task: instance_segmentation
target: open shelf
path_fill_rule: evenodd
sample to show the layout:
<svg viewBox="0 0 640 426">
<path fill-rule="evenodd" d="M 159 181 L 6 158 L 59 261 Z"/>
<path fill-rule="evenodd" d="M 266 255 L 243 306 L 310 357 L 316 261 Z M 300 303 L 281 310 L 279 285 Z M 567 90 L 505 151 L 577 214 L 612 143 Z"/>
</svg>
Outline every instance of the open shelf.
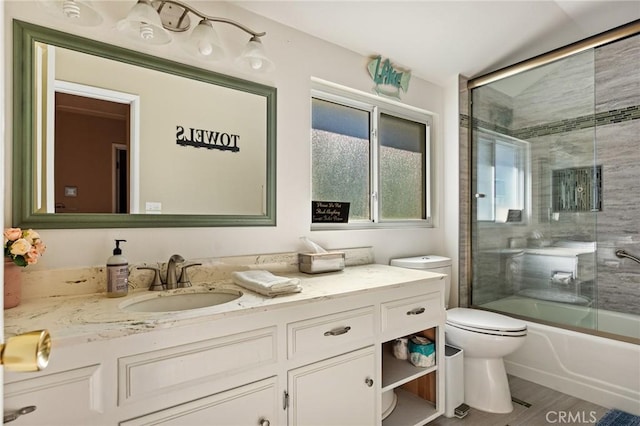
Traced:
<svg viewBox="0 0 640 426">
<path fill-rule="evenodd" d="M 400 360 L 388 354 L 383 359 L 382 382 L 382 392 L 392 389 L 420 377 L 430 373 L 437 369 L 436 365 L 427 368 L 414 366 L 408 360 Z"/>
<path fill-rule="evenodd" d="M 397 404 L 395 408 L 387 418 L 382 421 L 382 426 L 416 426 L 423 425 L 439 415 L 437 412 L 435 405 L 409 392 L 402 389 L 396 389 L 395 391 L 398 398 Z"/>
<path fill-rule="evenodd" d="M 409 339 L 413 335 L 421 335 L 435 343 L 436 364 L 429 367 L 417 367 L 408 360 L 399 359 L 395 357 L 394 346 L 397 340 L 403 336 L 397 336 L 396 339 L 387 340 L 381 344 L 381 389 L 382 393 L 394 391 L 397 397 L 397 403 L 393 411 L 382 422 L 382 426 L 421 426 L 435 419 L 444 413 L 444 396 L 442 364 L 444 360 L 444 337 L 443 332 L 444 324 L 435 318 L 430 321 L 419 322 L 426 328 L 404 336 Z"/>
<path fill-rule="evenodd" d="M 382 392 L 392 389 L 424 375 L 431 373 L 437 369 L 437 365 L 432 366 L 427 368 L 414 366 L 410 361 L 397 359 L 391 352 L 391 347 L 388 343 L 383 346 L 382 369 Z"/>
</svg>

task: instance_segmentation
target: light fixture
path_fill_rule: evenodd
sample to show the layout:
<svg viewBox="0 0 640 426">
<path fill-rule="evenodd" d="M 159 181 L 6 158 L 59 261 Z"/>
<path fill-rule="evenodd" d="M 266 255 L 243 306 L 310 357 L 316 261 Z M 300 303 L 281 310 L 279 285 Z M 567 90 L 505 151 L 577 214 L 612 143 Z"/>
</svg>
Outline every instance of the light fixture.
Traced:
<svg viewBox="0 0 640 426">
<path fill-rule="evenodd" d="M 265 36 L 265 32 L 257 32 L 235 21 L 226 18 L 209 16 L 178 0 L 138 0 L 125 19 L 118 22 L 117 28 L 130 37 L 152 44 L 167 44 L 172 38 L 166 30 L 174 32 L 187 32 L 191 26 L 190 13 L 201 19 L 193 30 L 185 45 L 185 50 L 198 58 L 206 60 L 216 60 L 224 57 L 224 52 L 219 38 L 213 25 L 214 22 L 228 24 L 240 29 L 251 36 L 246 48 L 236 62 L 254 72 L 270 71 L 275 68 L 273 62 L 267 58 L 260 37 Z"/>
<path fill-rule="evenodd" d="M 102 23 L 103 19 L 99 12 L 95 10 L 90 0 L 40 0 L 41 3 L 49 13 L 78 25 L 85 26 L 96 26 Z"/>
<path fill-rule="evenodd" d="M 247 44 L 241 55 L 235 60 L 239 65 L 254 71 L 266 72 L 271 71 L 275 68 L 274 63 L 266 56 L 264 48 L 259 37 L 253 36 Z"/>
<path fill-rule="evenodd" d="M 188 42 L 185 48 L 193 55 L 212 60 L 218 60 L 225 56 L 225 53 L 218 36 L 210 20 L 202 19 L 200 23 L 195 27 L 191 34 Z"/>
<path fill-rule="evenodd" d="M 153 7 L 149 0 L 139 0 L 131 10 L 126 18 L 117 23 L 117 29 L 129 37 L 134 39 L 138 39 L 150 44 L 160 45 L 169 43 L 171 40 L 169 33 L 164 29 L 161 19 L 157 11 Z"/>
</svg>

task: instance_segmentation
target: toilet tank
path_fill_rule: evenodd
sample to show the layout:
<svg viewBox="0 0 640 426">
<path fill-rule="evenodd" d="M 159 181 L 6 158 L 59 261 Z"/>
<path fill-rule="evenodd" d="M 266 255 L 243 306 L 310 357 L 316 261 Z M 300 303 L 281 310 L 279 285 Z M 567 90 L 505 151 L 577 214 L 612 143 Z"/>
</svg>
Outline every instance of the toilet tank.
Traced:
<svg viewBox="0 0 640 426">
<path fill-rule="evenodd" d="M 445 307 L 449 308 L 449 300 L 450 294 L 452 267 L 450 258 L 434 255 L 426 255 L 421 256 L 393 259 L 390 261 L 390 265 L 404 268 L 424 270 L 431 272 L 445 274 Z"/>
</svg>

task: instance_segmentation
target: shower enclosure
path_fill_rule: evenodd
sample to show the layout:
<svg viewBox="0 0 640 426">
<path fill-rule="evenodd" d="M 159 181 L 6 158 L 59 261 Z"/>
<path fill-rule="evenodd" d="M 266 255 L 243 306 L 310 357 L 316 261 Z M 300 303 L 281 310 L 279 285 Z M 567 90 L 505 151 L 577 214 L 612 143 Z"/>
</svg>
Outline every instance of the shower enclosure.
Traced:
<svg viewBox="0 0 640 426">
<path fill-rule="evenodd" d="M 469 84 L 470 109 L 471 233 L 471 276 L 470 305 L 533 320 L 633 342 L 640 343 L 640 136 L 640 24 L 636 22 L 606 34 L 519 65 L 522 70 L 507 77 L 496 76 L 471 80 Z"/>
</svg>

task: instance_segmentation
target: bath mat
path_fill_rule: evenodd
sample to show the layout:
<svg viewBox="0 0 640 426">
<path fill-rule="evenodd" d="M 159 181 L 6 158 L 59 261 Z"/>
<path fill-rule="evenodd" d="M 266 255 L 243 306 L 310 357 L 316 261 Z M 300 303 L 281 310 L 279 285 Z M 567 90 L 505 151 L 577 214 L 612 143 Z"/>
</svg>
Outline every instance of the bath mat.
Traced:
<svg viewBox="0 0 640 426">
<path fill-rule="evenodd" d="M 640 416 L 633 415 L 617 409 L 613 409 L 606 412 L 604 416 L 596 423 L 596 426 L 640 426 Z"/>
</svg>

